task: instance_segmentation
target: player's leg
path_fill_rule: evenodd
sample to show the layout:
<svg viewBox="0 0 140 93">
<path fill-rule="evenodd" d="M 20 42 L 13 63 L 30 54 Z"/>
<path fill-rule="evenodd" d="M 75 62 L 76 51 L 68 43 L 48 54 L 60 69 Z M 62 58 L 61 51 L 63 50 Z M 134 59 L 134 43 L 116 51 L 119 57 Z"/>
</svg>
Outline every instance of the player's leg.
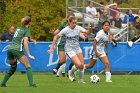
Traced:
<svg viewBox="0 0 140 93">
<path fill-rule="evenodd" d="M 57 77 L 59 77 L 62 72 L 62 77 L 65 77 L 65 69 L 66 63 L 62 64 L 64 65 L 61 65 L 56 74 Z"/>
<path fill-rule="evenodd" d="M 66 63 L 66 56 L 65 51 L 58 51 L 59 60 L 57 65 L 55 69 L 53 69 L 53 72 L 55 75 L 62 64 Z"/>
<path fill-rule="evenodd" d="M 17 66 L 17 63 L 16 59 L 10 59 L 12 60 L 8 60 L 10 61 L 10 66 L 11 64 L 9 71 L 8 70 L 5 74 L 5 76 L 1 84 L 1 87 L 6 87 L 6 83 L 11 76 L 13 75 L 16 70 Z"/>
<path fill-rule="evenodd" d="M 32 70 L 28 61 L 28 60 L 24 54 L 19 60 L 24 66 L 26 68 L 27 72 L 27 77 L 29 82 L 29 86 L 32 87 L 36 87 L 36 84 L 34 84 L 33 79 Z"/>
<path fill-rule="evenodd" d="M 69 74 L 69 72 L 72 68 L 74 64 L 71 62 L 69 66 L 68 72 Z M 67 76 L 68 78 L 68 73 Z"/>
<path fill-rule="evenodd" d="M 103 64 L 104 64 L 105 68 L 106 80 L 106 82 L 112 82 L 111 79 L 111 77 L 110 66 L 107 56 L 100 56 L 100 59 Z"/>
<path fill-rule="evenodd" d="M 82 53 L 78 53 L 77 55 L 81 63 L 81 65 L 79 69 L 79 78 L 78 83 L 86 83 L 83 81 L 84 73 L 84 61 Z"/>
<path fill-rule="evenodd" d="M 62 66 L 62 77 L 65 77 L 65 72 L 66 64 L 65 62 Z"/>
<path fill-rule="evenodd" d="M 70 56 L 71 62 L 73 62 L 74 65 L 73 66 L 71 69 L 72 70 L 69 70 L 68 74 L 69 78 L 71 81 L 75 81 L 74 74 L 74 72 L 78 69 L 80 69 L 81 65 L 80 59 L 79 59 L 77 55 L 75 55 L 71 57 Z"/>
<path fill-rule="evenodd" d="M 1 87 L 6 87 L 6 83 L 11 76 L 13 75 L 16 70 L 17 66 L 17 59 L 16 61 L 15 57 L 13 53 L 16 53 L 12 50 L 8 50 L 7 55 L 8 58 L 11 66 L 10 67 L 9 72 L 8 70 L 5 74 L 5 76 L 1 84 Z"/>
<path fill-rule="evenodd" d="M 95 65 L 96 61 L 96 59 L 90 58 L 90 62 L 89 63 L 84 65 L 85 70 L 86 69 L 91 68 Z"/>
<path fill-rule="evenodd" d="M 74 64 L 71 62 L 69 66 L 69 70 L 71 70 L 71 69 Z"/>
</svg>

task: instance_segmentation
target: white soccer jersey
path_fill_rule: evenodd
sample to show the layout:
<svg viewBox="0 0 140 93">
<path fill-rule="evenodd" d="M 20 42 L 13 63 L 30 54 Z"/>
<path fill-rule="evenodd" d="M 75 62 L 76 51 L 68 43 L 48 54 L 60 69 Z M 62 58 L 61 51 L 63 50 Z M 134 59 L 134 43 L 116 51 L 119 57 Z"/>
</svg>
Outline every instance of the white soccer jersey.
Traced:
<svg viewBox="0 0 140 93">
<path fill-rule="evenodd" d="M 95 38 L 97 41 L 97 52 L 100 54 L 105 54 L 104 48 L 106 43 L 107 41 L 108 43 L 109 37 L 109 32 L 108 35 L 104 33 L 106 32 L 102 31 L 104 30 L 100 30 L 97 34 Z M 89 54 L 94 55 L 95 54 L 93 48 L 92 48 L 90 52 L 92 52 Z"/>
<path fill-rule="evenodd" d="M 79 47 L 79 38 L 80 32 L 85 32 L 86 31 L 83 27 L 76 25 L 77 26 L 73 29 L 69 28 L 69 26 L 68 26 L 63 29 L 62 30 L 58 35 L 60 36 L 60 37 L 64 35 L 66 40 L 65 46 L 65 50 L 66 52 L 70 52 L 70 51 L 79 49 L 80 45 Z"/>
</svg>

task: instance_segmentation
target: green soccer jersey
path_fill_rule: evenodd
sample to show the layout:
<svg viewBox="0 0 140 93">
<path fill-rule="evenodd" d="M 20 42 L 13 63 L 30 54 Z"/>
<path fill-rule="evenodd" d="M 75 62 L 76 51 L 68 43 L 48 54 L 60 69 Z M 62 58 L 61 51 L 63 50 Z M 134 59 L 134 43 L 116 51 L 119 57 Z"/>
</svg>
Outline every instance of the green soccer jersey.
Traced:
<svg viewBox="0 0 140 93">
<path fill-rule="evenodd" d="M 58 47 L 59 46 L 64 46 L 65 42 L 65 38 L 66 37 L 62 36 L 59 41 Z M 65 22 L 58 27 L 59 31 L 60 31 L 68 25 L 67 22 Z"/>
<path fill-rule="evenodd" d="M 30 37 L 30 30 L 27 28 L 23 26 L 21 26 L 17 28 L 15 32 L 12 40 L 12 44 L 10 45 L 9 49 L 15 49 L 13 50 L 23 51 L 23 38 L 26 37 Z"/>
</svg>

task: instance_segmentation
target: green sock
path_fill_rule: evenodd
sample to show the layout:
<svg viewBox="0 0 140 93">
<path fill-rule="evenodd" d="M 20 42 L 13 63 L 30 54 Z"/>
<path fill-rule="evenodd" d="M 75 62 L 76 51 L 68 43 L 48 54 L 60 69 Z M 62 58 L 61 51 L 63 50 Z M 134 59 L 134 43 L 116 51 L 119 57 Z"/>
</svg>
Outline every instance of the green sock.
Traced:
<svg viewBox="0 0 140 93">
<path fill-rule="evenodd" d="M 1 84 L 4 85 L 6 85 L 6 83 L 8 80 L 14 73 L 16 71 L 16 67 L 10 67 L 10 70 L 9 71 L 5 73 L 5 76 Z"/>
<path fill-rule="evenodd" d="M 27 72 L 27 76 L 29 83 L 30 86 L 33 85 L 33 78 L 32 71 L 31 67 L 28 67 L 26 68 Z"/>
<path fill-rule="evenodd" d="M 70 63 L 69 68 L 70 71 L 73 65 L 73 63 Z"/>
<path fill-rule="evenodd" d="M 10 74 L 6 73 L 4 78 L 1 84 L 4 85 L 6 85 L 6 83 L 11 76 Z"/>
<path fill-rule="evenodd" d="M 57 69 L 58 70 L 62 64 L 63 63 L 59 63 L 61 62 L 59 61 L 55 69 Z"/>
</svg>

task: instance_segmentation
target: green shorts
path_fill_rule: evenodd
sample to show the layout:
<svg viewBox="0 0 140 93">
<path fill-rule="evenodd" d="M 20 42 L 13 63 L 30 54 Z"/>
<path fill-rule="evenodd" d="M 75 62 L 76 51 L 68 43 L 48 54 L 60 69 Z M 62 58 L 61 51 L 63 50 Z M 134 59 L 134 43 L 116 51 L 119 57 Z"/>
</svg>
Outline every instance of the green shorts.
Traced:
<svg viewBox="0 0 140 93">
<path fill-rule="evenodd" d="M 7 51 L 9 52 L 7 53 L 9 61 L 11 59 L 19 59 L 25 54 L 23 53 L 25 52 L 21 51 L 11 49 Z"/>
<path fill-rule="evenodd" d="M 64 51 L 64 46 L 62 45 L 58 45 L 58 51 Z"/>
</svg>

